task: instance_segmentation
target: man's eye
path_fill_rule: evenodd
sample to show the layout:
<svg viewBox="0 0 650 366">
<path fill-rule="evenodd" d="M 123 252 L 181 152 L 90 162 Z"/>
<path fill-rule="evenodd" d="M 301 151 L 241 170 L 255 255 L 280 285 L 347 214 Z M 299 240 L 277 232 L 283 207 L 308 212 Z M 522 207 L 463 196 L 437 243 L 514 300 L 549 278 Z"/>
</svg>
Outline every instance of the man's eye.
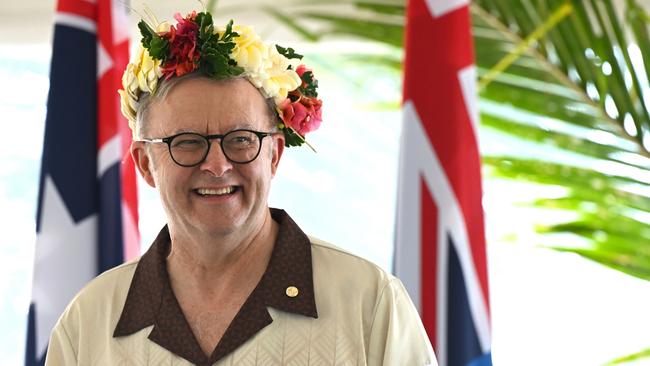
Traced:
<svg viewBox="0 0 650 366">
<path fill-rule="evenodd" d="M 242 146 L 248 145 L 254 143 L 254 136 L 246 134 L 238 134 L 231 136 L 227 136 L 225 143 L 229 145 Z"/>
<path fill-rule="evenodd" d="M 179 147 L 186 148 L 199 146 L 201 145 L 201 141 L 197 139 L 178 139 L 173 141 L 173 147 Z"/>
<path fill-rule="evenodd" d="M 245 144 L 253 142 L 252 141 L 252 139 L 248 137 L 244 136 L 237 136 L 232 140 L 234 140 L 233 142 L 241 144 Z"/>
</svg>

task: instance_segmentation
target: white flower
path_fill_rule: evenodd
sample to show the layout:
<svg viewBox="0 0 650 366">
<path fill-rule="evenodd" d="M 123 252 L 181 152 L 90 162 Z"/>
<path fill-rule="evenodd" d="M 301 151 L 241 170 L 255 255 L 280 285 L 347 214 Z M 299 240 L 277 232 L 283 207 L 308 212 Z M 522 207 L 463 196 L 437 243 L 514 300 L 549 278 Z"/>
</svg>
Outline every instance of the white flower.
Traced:
<svg viewBox="0 0 650 366">
<path fill-rule="evenodd" d="M 140 92 L 137 77 L 134 70 L 136 65 L 129 63 L 122 77 L 122 85 L 125 92 L 132 98 L 137 100 Z"/>
<path fill-rule="evenodd" d="M 118 91 L 121 97 L 121 110 L 123 114 L 129 121 L 130 128 L 134 131 L 135 125 L 137 103 L 142 92 L 153 94 L 157 88 L 158 82 L 162 74 L 160 67 L 160 60 L 153 60 L 146 49 L 139 45 L 137 55 L 132 63 L 128 64 L 122 78 L 122 82 L 123 90 Z"/>
<path fill-rule="evenodd" d="M 232 38 L 235 45 L 230 56 L 231 58 L 237 62 L 237 65 L 244 68 L 248 74 L 254 75 L 259 73 L 264 64 L 264 60 L 267 53 L 267 45 L 263 43 L 260 37 L 256 34 L 251 26 L 241 26 L 237 25 L 233 27 L 233 31 L 237 32 L 240 36 Z"/>
<path fill-rule="evenodd" d="M 136 60 L 136 64 L 134 66 L 134 71 L 137 77 L 139 87 L 141 91 L 153 94 L 157 87 L 159 78 L 163 75 L 160 67 L 161 61 L 152 59 L 147 50 L 140 45 L 138 49 L 138 56 Z"/>
<path fill-rule="evenodd" d="M 156 28 L 156 32 L 161 33 L 165 32 L 169 32 L 171 25 L 169 22 L 165 21 L 162 21 Z"/>
<path fill-rule="evenodd" d="M 256 87 L 261 87 L 266 97 L 273 98 L 277 105 L 287 98 L 288 92 L 296 89 L 301 83 L 301 79 L 293 69 L 289 69 L 290 63 L 289 59 L 279 53 L 275 46 L 269 46 L 264 69 L 259 75 L 254 75 L 251 81 Z"/>
<path fill-rule="evenodd" d="M 133 105 L 133 100 L 125 90 L 118 90 L 119 96 L 120 94 L 121 110 L 122 114 L 127 118 L 130 128 L 134 133 L 135 129 L 136 113 L 135 109 Z"/>
</svg>

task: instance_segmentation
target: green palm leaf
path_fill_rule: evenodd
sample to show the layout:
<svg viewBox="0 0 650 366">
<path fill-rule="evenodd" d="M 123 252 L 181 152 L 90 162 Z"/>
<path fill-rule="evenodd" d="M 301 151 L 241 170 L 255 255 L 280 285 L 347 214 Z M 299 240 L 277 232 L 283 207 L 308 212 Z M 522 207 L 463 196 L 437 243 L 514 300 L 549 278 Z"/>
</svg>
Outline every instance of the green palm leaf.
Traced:
<svg viewBox="0 0 650 366">
<path fill-rule="evenodd" d="M 516 149 L 499 149 L 499 153 L 483 152 L 483 162 L 488 179 L 503 179 L 562 188 L 563 195 L 548 197 L 536 197 L 526 204 L 545 212 L 569 212 L 571 218 L 554 224 L 536 225 L 545 246 L 561 251 L 572 252 L 638 278 L 650 280 L 650 152 L 650 84 L 650 17 L 635 0 L 625 0 L 624 9 L 615 9 L 610 0 L 474 0 L 471 6 L 472 22 L 480 89 L 481 128 L 519 142 Z M 404 0 L 339 0 L 331 6 L 331 11 L 312 11 L 310 1 L 303 1 L 290 13 L 282 13 L 290 19 L 304 19 L 317 24 L 319 37 L 338 36 L 355 37 L 392 46 L 394 51 L 365 61 L 391 67 L 399 78 L 405 4 Z M 612 365 L 650 357 L 650 350 L 643 351 L 611 361 Z M 303 27 L 297 21 L 290 26 Z"/>
<path fill-rule="evenodd" d="M 548 247 L 573 252 L 635 276 L 650 280 L 650 261 L 646 254 L 650 249 L 647 232 L 650 226 L 633 215 L 650 211 L 650 176 L 644 173 L 650 165 L 650 155 L 643 144 L 650 129 L 648 73 L 650 69 L 650 38 L 648 34 L 648 16 L 636 1 L 628 0 L 623 15 L 617 14 L 611 2 L 599 0 L 537 0 L 523 1 L 479 0 L 472 3 L 471 10 L 477 65 L 482 88 L 480 92 L 482 128 L 515 138 L 531 148 L 554 151 L 546 157 L 521 157 L 522 151 L 511 151 L 504 156 L 491 156 L 489 152 L 484 154 L 484 164 L 489 177 L 564 187 L 566 193 L 563 197 L 537 198 L 529 204 L 548 210 L 568 210 L 575 213 L 575 220 L 538 228 Z M 297 2 L 290 12 L 268 12 L 279 20 L 300 19 L 311 22 L 312 30 L 294 20 L 290 26 L 321 37 L 343 36 L 359 38 L 392 46 L 401 55 L 405 2 L 394 0 L 340 1 L 334 2 L 326 11 L 313 9 L 314 3 L 307 1 Z M 387 54 L 364 60 L 401 70 L 399 59 Z M 571 246 L 553 239 L 558 233 L 571 235 L 579 245 Z M 317 24 L 318 32 L 313 32 L 313 24 Z"/>
</svg>

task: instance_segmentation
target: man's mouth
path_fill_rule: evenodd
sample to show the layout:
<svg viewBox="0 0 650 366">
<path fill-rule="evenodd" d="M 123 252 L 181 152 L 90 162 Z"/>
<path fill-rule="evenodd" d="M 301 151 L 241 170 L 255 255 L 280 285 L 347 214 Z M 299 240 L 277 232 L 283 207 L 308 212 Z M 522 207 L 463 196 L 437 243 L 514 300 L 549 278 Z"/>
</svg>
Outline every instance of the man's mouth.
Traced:
<svg viewBox="0 0 650 366">
<path fill-rule="evenodd" d="M 239 188 L 240 187 L 234 186 L 227 186 L 229 187 L 217 188 L 202 188 L 194 189 L 193 191 L 199 195 L 202 196 L 223 196 L 232 194 L 236 192 Z"/>
</svg>

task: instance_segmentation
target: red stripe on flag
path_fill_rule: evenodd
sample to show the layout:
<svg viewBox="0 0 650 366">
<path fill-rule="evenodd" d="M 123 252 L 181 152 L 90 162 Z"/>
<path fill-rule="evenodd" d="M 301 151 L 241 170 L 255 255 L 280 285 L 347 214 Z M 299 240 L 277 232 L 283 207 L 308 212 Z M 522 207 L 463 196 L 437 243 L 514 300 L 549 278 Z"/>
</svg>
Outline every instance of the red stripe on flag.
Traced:
<svg viewBox="0 0 650 366">
<path fill-rule="evenodd" d="M 117 131 L 120 135 L 122 140 L 123 156 L 121 167 L 122 171 L 122 194 L 123 202 L 126 206 L 126 210 L 130 215 L 137 230 L 138 222 L 139 224 L 137 181 L 134 163 L 130 155 L 130 146 L 132 138 L 132 132 L 128 126 L 128 122 L 122 115 L 120 111 L 120 102 L 116 90 L 121 88 L 121 71 L 125 69 L 129 59 L 129 49 L 128 40 L 115 46 L 113 56 L 115 71 L 119 70 L 120 73 L 114 74 L 115 80 L 119 80 L 117 88 L 114 90 L 115 95 L 113 99 L 115 104 L 113 108 L 116 112 L 117 116 Z M 140 239 L 138 231 L 135 237 L 128 237 L 129 233 L 125 231 L 124 245 L 125 261 L 133 259 L 140 254 Z"/>
<path fill-rule="evenodd" d="M 487 272 L 483 216 L 481 201 L 482 192 L 478 146 L 463 95 L 458 74 L 460 70 L 473 64 L 473 54 L 469 8 L 465 6 L 434 19 L 423 0 L 413 0 L 409 2 L 406 42 L 404 100 L 413 100 L 428 136 L 438 156 L 457 199 L 464 217 L 470 243 L 472 255 L 485 303 L 489 310 Z"/>
<path fill-rule="evenodd" d="M 98 81 L 98 148 L 119 134 L 121 141 L 120 165 L 121 179 L 122 205 L 126 205 L 126 210 L 122 210 L 122 214 L 129 214 L 137 230 L 138 220 L 137 187 L 135 169 L 133 162 L 130 157 L 129 150 L 132 136 L 127 121 L 122 115 L 120 109 L 120 101 L 117 90 L 121 88 L 121 78 L 129 59 L 129 48 L 128 39 L 117 43 L 113 27 L 129 27 L 129 24 L 117 24 L 112 11 L 123 11 L 119 7 L 115 10 L 111 0 L 98 0 L 98 9 L 100 16 L 97 23 L 98 47 L 103 47 L 107 57 L 103 62 L 110 62 L 110 66 L 101 76 Z M 125 260 L 129 260 L 139 253 L 139 234 L 135 233 L 136 237 L 128 237 L 133 234 L 123 224 Z M 123 222 L 129 218 L 123 218 Z M 128 20 L 128 16 L 123 19 Z"/>
<path fill-rule="evenodd" d="M 96 5 L 87 1 L 79 0 L 59 0 L 57 6 L 56 11 L 58 12 L 69 13 L 81 16 L 93 21 L 97 20 L 96 19 Z"/>
<path fill-rule="evenodd" d="M 438 343 L 437 334 L 437 315 L 436 311 L 437 307 L 437 281 L 438 275 L 437 271 L 438 251 L 438 247 L 441 243 L 437 245 L 422 245 L 421 250 L 421 317 L 431 343 L 436 347 Z M 421 243 L 437 243 L 438 233 L 438 208 L 428 189 L 426 182 L 420 177 L 420 184 L 422 195 L 420 211 L 421 213 Z"/>
<path fill-rule="evenodd" d="M 117 134 L 118 130 L 117 124 L 120 117 L 120 110 L 115 107 L 119 102 L 116 91 L 120 88 L 120 79 L 117 74 L 116 66 L 113 62 L 114 55 L 117 54 L 113 40 L 112 7 L 111 0 L 98 0 L 98 5 L 100 16 L 97 22 L 97 27 L 98 47 L 102 47 L 104 52 L 98 52 L 98 72 L 100 64 L 108 62 L 113 63 L 101 76 L 98 81 L 98 147 L 100 147 L 106 142 L 113 138 Z M 101 60 L 99 55 L 104 55 L 105 59 Z"/>
</svg>

